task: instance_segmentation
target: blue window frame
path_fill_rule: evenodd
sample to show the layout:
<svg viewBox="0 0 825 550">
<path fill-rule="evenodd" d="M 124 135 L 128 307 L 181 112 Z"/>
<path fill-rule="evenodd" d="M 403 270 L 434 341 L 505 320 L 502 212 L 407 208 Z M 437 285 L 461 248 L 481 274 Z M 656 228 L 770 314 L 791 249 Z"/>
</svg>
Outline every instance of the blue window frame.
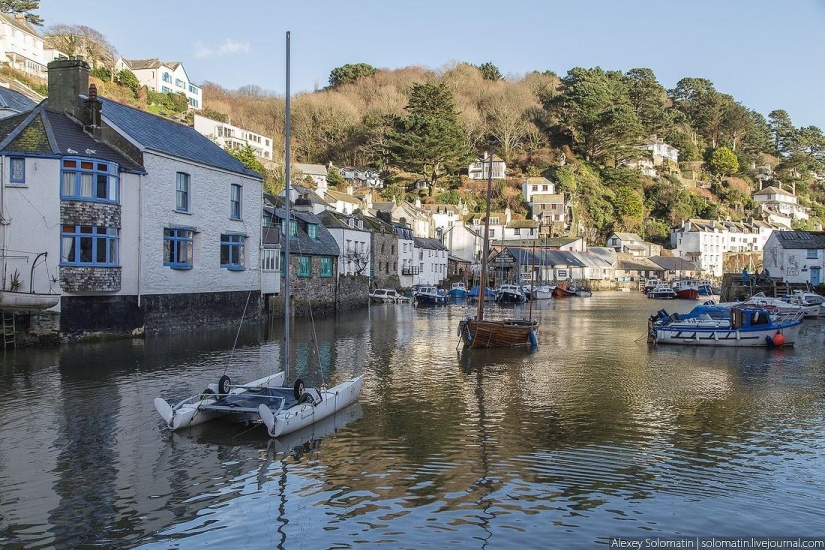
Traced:
<svg viewBox="0 0 825 550">
<path fill-rule="evenodd" d="M 287 263 L 285 259 L 285 253 L 281 251 L 280 256 L 280 268 L 281 276 L 284 277 L 286 276 L 286 269 Z"/>
<path fill-rule="evenodd" d="M 311 277 L 311 256 L 298 256 L 298 266 L 297 277 Z"/>
<path fill-rule="evenodd" d="M 25 158 L 16 158 L 12 157 L 10 160 L 10 169 L 9 180 L 11 184 L 16 184 L 18 185 L 25 184 Z"/>
<path fill-rule="evenodd" d="M 238 184 L 231 184 L 230 193 L 230 218 L 235 219 L 241 219 L 242 205 L 241 199 L 242 195 L 242 186 Z"/>
<path fill-rule="evenodd" d="M 307 224 L 307 232 L 309 237 L 314 240 L 317 240 L 317 224 Z"/>
<path fill-rule="evenodd" d="M 76 200 L 87 200 L 96 202 L 119 203 L 119 185 L 118 164 L 103 162 L 89 159 L 73 158 L 64 158 L 61 165 L 61 199 Z"/>
<path fill-rule="evenodd" d="M 290 238 L 292 238 L 297 237 L 298 233 L 298 228 L 297 221 L 295 220 L 290 220 L 289 223 L 289 234 Z"/>
<path fill-rule="evenodd" d="M 220 267 L 232 270 L 244 270 L 244 244 L 246 236 L 239 234 L 221 234 L 220 259 Z"/>
<path fill-rule="evenodd" d="M 179 172 L 176 175 L 176 210 L 180 212 L 189 212 L 190 208 L 190 174 Z"/>
<path fill-rule="evenodd" d="M 199 103 L 197 99 L 192 98 L 188 98 L 188 102 L 189 106 L 196 108 L 199 108 Z"/>
<path fill-rule="evenodd" d="M 807 252 L 806 259 L 818 259 L 818 249 L 807 249 Z"/>
<path fill-rule="evenodd" d="M 333 277 L 333 257 L 326 257 L 321 257 L 320 274 L 321 277 Z"/>
<path fill-rule="evenodd" d="M 192 269 L 193 263 L 193 239 L 194 231 L 189 229 L 182 229 L 164 228 L 164 265 L 176 269 Z"/>
<path fill-rule="evenodd" d="M 168 82 L 170 83 L 172 82 L 172 78 L 169 72 L 163 72 L 162 75 L 162 79 L 164 82 Z"/>
<path fill-rule="evenodd" d="M 69 225 L 63 225 L 61 229 L 61 265 L 115 267 L 119 265 L 119 232 L 118 228 L 91 226 Z"/>
</svg>

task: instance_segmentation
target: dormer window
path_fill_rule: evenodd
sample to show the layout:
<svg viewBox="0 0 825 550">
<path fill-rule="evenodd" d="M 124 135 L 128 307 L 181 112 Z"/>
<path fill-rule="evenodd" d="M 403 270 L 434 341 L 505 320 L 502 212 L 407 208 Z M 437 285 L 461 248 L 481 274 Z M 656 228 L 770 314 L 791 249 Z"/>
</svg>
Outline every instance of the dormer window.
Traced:
<svg viewBox="0 0 825 550">
<path fill-rule="evenodd" d="M 307 224 L 307 232 L 309 237 L 314 240 L 317 240 L 317 224 Z"/>
</svg>

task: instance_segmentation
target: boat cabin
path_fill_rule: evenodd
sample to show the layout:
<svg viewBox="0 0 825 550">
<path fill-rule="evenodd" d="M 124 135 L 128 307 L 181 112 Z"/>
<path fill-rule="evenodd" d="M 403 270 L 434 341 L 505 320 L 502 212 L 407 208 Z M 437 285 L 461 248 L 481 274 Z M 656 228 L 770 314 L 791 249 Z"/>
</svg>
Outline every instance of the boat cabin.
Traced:
<svg viewBox="0 0 825 550">
<path fill-rule="evenodd" d="M 731 309 L 731 329 L 736 330 L 741 328 L 762 326 L 771 324 L 771 319 L 770 314 L 767 309 L 759 308 L 751 308 L 735 307 Z"/>
</svg>

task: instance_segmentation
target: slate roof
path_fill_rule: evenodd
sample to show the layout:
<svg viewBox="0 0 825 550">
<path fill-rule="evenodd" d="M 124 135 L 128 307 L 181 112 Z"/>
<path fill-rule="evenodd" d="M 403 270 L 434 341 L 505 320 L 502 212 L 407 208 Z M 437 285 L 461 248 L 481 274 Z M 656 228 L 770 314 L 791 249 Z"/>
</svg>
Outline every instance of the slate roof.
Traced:
<svg viewBox="0 0 825 550">
<path fill-rule="evenodd" d="M 428 238 L 413 237 L 414 245 L 419 248 L 425 249 L 438 250 L 449 250 L 438 239 Z"/>
<path fill-rule="evenodd" d="M 330 190 L 328 189 L 325 193 L 329 196 L 338 201 L 345 202 L 361 206 L 362 201 L 346 193 Z"/>
<path fill-rule="evenodd" d="M 377 217 L 367 215 L 363 215 L 363 219 L 366 226 L 373 231 L 379 233 L 387 233 L 394 234 L 393 226 L 392 225 Z"/>
<path fill-rule="evenodd" d="M 4 108 L 10 110 L 16 111 L 19 113 L 33 109 L 38 104 L 22 94 L 0 86 L 0 109 Z"/>
<path fill-rule="evenodd" d="M 753 196 L 758 196 L 775 194 L 779 194 L 789 196 L 795 196 L 794 194 L 783 189 L 781 189 L 775 186 L 770 186 L 765 188 L 760 191 L 754 193 Z"/>
<path fill-rule="evenodd" d="M 512 247 L 505 248 L 517 261 L 520 265 L 555 266 L 586 267 L 586 264 L 571 252 L 566 251 L 528 248 Z"/>
<path fill-rule="evenodd" d="M 309 255 L 340 256 L 340 250 L 334 238 L 316 216 L 310 213 L 291 210 L 292 218 L 298 220 L 298 236 L 290 239 L 290 255 Z M 282 223 L 286 218 L 286 209 L 265 206 L 265 211 L 270 215 L 274 214 Z M 310 238 L 306 231 L 307 223 L 317 225 L 317 239 Z"/>
<path fill-rule="evenodd" d="M 103 105 L 102 112 L 103 118 L 118 128 L 146 149 L 182 158 L 213 167 L 254 177 L 261 178 L 259 174 L 249 169 L 221 147 L 190 127 L 104 98 L 99 98 Z"/>
<path fill-rule="evenodd" d="M 531 195 L 530 202 L 535 203 L 564 203 L 564 195 L 560 193 L 553 194 L 545 193 L 535 193 Z"/>
<path fill-rule="evenodd" d="M 784 249 L 825 249 L 825 232 L 821 231 L 774 231 L 771 236 L 776 238 L 776 242 Z"/>
<path fill-rule="evenodd" d="M 162 62 L 157 58 L 145 59 L 131 60 L 123 58 L 123 62 L 131 69 L 136 70 L 158 68 L 161 66 Z"/>
<path fill-rule="evenodd" d="M 644 242 L 642 238 L 635 233 L 625 232 L 614 232 L 613 234 L 623 241 L 627 241 L 627 240 L 640 242 Z"/>
<path fill-rule="evenodd" d="M 652 261 L 648 258 L 619 258 L 617 262 L 616 269 L 627 271 L 663 271 L 662 267 Z"/>
<path fill-rule="evenodd" d="M 679 257 L 654 256 L 647 258 L 651 261 L 667 271 L 699 271 L 698 267 L 692 262 L 683 258 Z"/>
<path fill-rule="evenodd" d="M 86 156 L 117 163 L 124 171 L 145 172 L 143 168 L 104 143 L 97 141 L 83 130 L 80 125 L 62 113 L 49 110 L 45 101 L 30 112 L 0 120 L 0 151 L 7 153 L 18 153 L 30 155 L 53 156 Z"/>
<path fill-rule="evenodd" d="M 38 32 L 32 28 L 27 19 L 24 17 L 17 18 L 14 14 L 10 14 L 0 13 L 0 18 L 4 19 L 11 25 L 22 31 L 26 32 L 32 35 L 39 37 Z"/>
<path fill-rule="evenodd" d="M 299 171 L 305 175 L 327 176 L 328 171 L 326 166 L 322 164 L 295 163 L 291 165 L 294 169 Z"/>
</svg>

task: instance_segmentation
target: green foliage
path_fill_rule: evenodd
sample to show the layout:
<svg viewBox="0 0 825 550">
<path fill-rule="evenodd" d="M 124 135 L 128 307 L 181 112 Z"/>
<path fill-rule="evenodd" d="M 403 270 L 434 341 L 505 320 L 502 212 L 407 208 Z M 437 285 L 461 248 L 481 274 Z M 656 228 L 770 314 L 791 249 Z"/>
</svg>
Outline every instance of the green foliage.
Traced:
<svg viewBox="0 0 825 550">
<path fill-rule="evenodd" d="M 148 94 L 148 99 L 150 104 L 157 105 L 178 113 L 182 113 L 188 111 L 188 101 L 186 95 L 182 93 L 165 93 L 149 91 Z"/>
<path fill-rule="evenodd" d="M 205 117 L 219 122 L 228 123 L 229 119 L 229 115 L 207 108 L 201 110 L 200 114 Z"/>
<path fill-rule="evenodd" d="M 503 76 L 497 67 L 493 63 L 489 62 L 486 62 L 478 66 L 479 71 L 481 72 L 482 76 L 485 80 L 492 81 L 496 81 L 503 80 Z"/>
<path fill-rule="evenodd" d="M 43 19 L 39 16 L 30 12 L 39 9 L 39 0 L 0 0 L 0 12 L 14 15 L 17 14 L 25 14 L 26 19 L 30 24 L 39 26 L 43 24 Z"/>
<path fill-rule="evenodd" d="M 136 98 L 140 88 L 140 84 L 137 78 L 131 70 L 127 69 L 120 70 L 115 77 L 115 82 L 130 89 Z"/>
<path fill-rule="evenodd" d="M 327 171 L 327 181 L 328 185 L 334 188 L 343 189 L 346 187 L 346 181 L 337 169 L 329 167 Z"/>
<path fill-rule="evenodd" d="M 721 175 L 729 175 L 737 172 L 739 168 L 739 162 L 735 153 L 727 147 L 722 146 L 716 149 L 711 156 L 710 161 L 710 166 L 713 173 Z"/>
<path fill-rule="evenodd" d="M 243 148 L 231 149 L 226 149 L 230 154 L 239 160 L 248 168 L 260 174 L 264 174 L 264 170 L 263 166 L 254 153 L 254 151 L 250 145 L 246 144 Z"/>
<path fill-rule="evenodd" d="M 641 236 L 647 241 L 663 245 L 667 245 L 670 241 L 670 230 L 671 226 L 663 221 L 655 219 L 651 219 L 645 222 Z"/>
<path fill-rule="evenodd" d="M 112 75 L 110 70 L 104 66 L 100 65 L 90 70 L 90 75 L 95 77 L 99 79 L 104 82 L 108 82 L 112 80 Z"/>
<path fill-rule="evenodd" d="M 615 190 L 614 195 L 614 206 L 617 219 L 627 228 L 637 227 L 641 223 L 644 213 L 644 205 L 642 196 L 639 192 L 628 186 L 622 186 Z"/>
<path fill-rule="evenodd" d="M 356 64 L 347 64 L 333 69 L 330 74 L 329 81 L 329 85 L 334 88 L 343 84 L 351 84 L 356 82 L 359 78 L 374 75 L 378 70 L 374 67 L 365 63 L 358 63 Z"/>
<path fill-rule="evenodd" d="M 441 204 L 458 204 L 463 201 L 465 201 L 465 197 L 463 193 L 458 190 L 452 189 L 438 195 L 437 202 Z"/>
<path fill-rule="evenodd" d="M 430 192 L 434 190 L 439 178 L 450 172 L 454 173 L 466 166 L 471 158 L 470 152 L 467 147 L 465 135 L 457 120 L 457 114 L 452 94 L 444 84 L 417 84 L 413 86 L 409 103 L 406 108 L 411 113 L 408 118 L 399 120 L 395 130 L 388 136 L 390 157 L 397 165 L 406 170 L 421 175 L 431 183 Z"/>
<path fill-rule="evenodd" d="M 641 174 L 637 170 L 623 167 L 621 168 L 605 168 L 601 170 L 600 175 L 603 184 L 607 187 L 613 189 L 617 189 L 621 187 L 627 187 L 633 189 L 642 190 Z"/>
</svg>

